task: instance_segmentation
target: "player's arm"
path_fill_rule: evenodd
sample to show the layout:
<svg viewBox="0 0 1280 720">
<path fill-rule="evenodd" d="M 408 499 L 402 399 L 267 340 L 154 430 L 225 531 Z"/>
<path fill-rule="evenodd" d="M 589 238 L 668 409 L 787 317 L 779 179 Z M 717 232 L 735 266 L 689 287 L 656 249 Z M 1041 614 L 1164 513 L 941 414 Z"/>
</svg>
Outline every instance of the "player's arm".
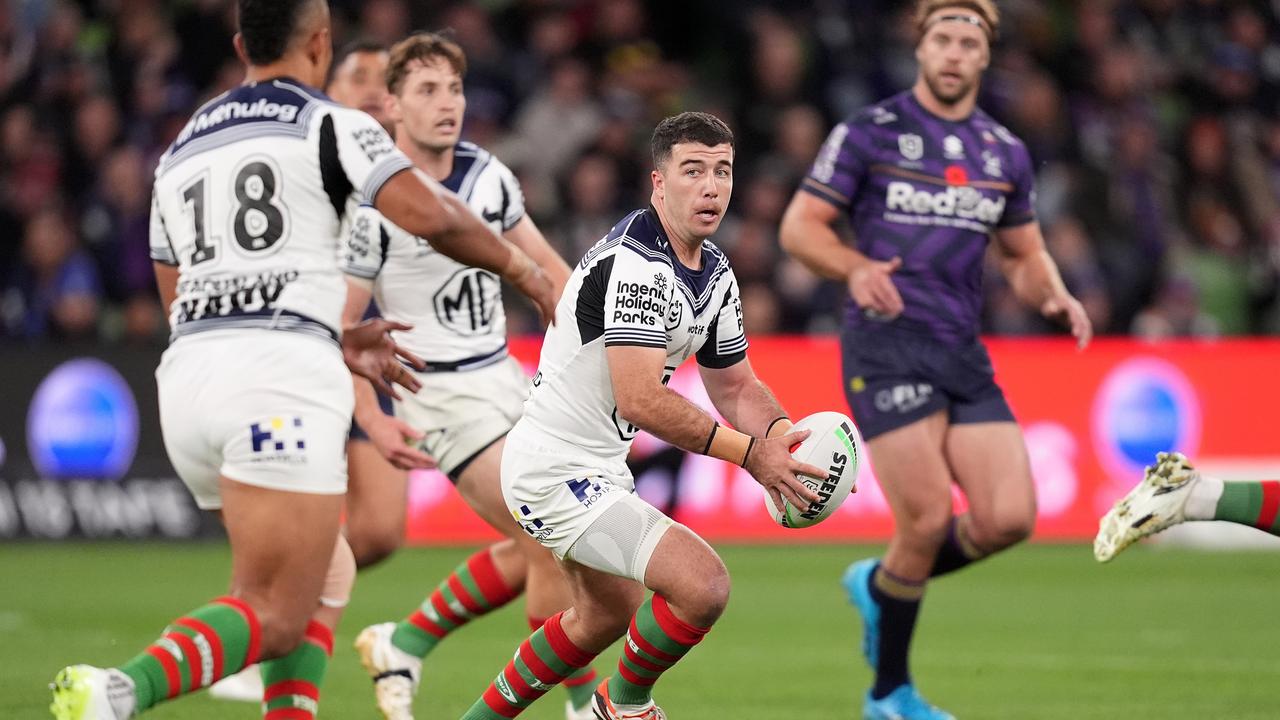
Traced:
<svg viewBox="0 0 1280 720">
<path fill-rule="evenodd" d="M 156 261 L 153 266 L 161 302 L 167 318 L 176 298 L 179 275 L 179 270 L 178 266 Z"/>
<path fill-rule="evenodd" d="M 757 437 L 775 437 L 787 434 L 793 423 L 772 392 L 756 375 L 748 359 L 744 357 L 741 361 L 724 368 L 717 368 L 700 365 L 699 370 L 704 386 L 713 405 L 733 426 Z"/>
<path fill-rule="evenodd" d="M 867 308 L 887 317 L 894 317 L 903 311 L 903 302 L 891 279 L 891 274 L 902 265 L 899 257 L 886 262 L 874 260 L 842 242 L 834 227 L 842 209 L 836 202 L 848 202 L 835 195 L 835 191 L 808 177 L 788 206 L 782 219 L 779 234 L 782 248 L 816 274 L 827 279 L 846 282 L 851 295 L 860 307 Z"/>
<path fill-rule="evenodd" d="M 744 467 L 769 491 L 781 511 L 781 497 L 800 508 L 819 498 L 796 477 L 797 473 L 825 477 L 825 471 L 793 460 L 787 448 L 807 437 L 808 431 L 767 439 L 759 439 L 719 424 L 705 412 L 662 384 L 666 355 L 664 348 L 629 345 L 606 345 L 606 355 L 618 414 L 628 422 L 675 446 L 690 452 L 709 455 Z"/>
<path fill-rule="evenodd" d="M 1016 226 L 998 229 L 995 233 L 996 245 L 1000 255 L 1000 266 L 1014 293 L 1023 303 L 1036 308 L 1045 316 L 1068 327 L 1082 349 L 1089 343 L 1093 332 L 1091 322 L 1081 303 L 1071 295 L 1063 282 L 1055 262 L 1047 251 L 1038 222 L 1033 221 Z"/>
<path fill-rule="evenodd" d="M 373 199 L 373 204 L 388 220 L 414 235 L 426 239 L 435 250 L 463 264 L 486 269 L 499 275 L 532 300 L 545 320 L 553 320 L 556 298 L 552 283 L 537 263 L 515 245 L 496 235 L 453 193 L 420 171 L 414 169 L 397 173 L 388 180 Z"/>
<path fill-rule="evenodd" d="M 530 257 L 548 277 L 554 289 L 554 298 L 558 301 L 570 277 L 571 269 L 561 256 L 554 250 L 532 219 L 525 215 L 512 227 L 504 233 L 504 237 Z"/>
</svg>

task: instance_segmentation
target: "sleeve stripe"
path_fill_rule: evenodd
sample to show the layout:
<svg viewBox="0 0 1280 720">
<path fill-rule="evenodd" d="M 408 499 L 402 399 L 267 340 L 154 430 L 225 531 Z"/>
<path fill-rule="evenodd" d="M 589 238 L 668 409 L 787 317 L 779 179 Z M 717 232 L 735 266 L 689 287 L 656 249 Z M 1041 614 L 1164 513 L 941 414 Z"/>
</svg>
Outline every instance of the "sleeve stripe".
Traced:
<svg viewBox="0 0 1280 720">
<path fill-rule="evenodd" d="M 412 168 L 412 163 L 403 154 L 394 153 L 371 171 L 362 190 L 363 197 L 366 202 L 373 204 L 377 194 L 388 180 L 396 174 L 404 170 Z"/>
<path fill-rule="evenodd" d="M 617 339 L 636 339 L 653 342 L 661 342 L 665 347 L 666 341 L 666 337 L 665 333 L 652 333 L 634 330 L 630 328 L 610 328 L 605 330 L 604 335 L 606 340 Z"/>
<path fill-rule="evenodd" d="M 748 346 L 745 336 L 740 335 L 730 341 L 717 343 L 716 353 L 720 355 L 725 355 L 746 350 Z"/>
<path fill-rule="evenodd" d="M 850 203 L 849 199 L 827 186 L 821 184 L 811 178 L 806 178 L 800 187 L 800 190 L 805 191 L 826 201 L 838 207 L 843 208 L 848 207 Z"/>
<path fill-rule="evenodd" d="M 360 278 L 370 280 L 376 280 L 378 273 L 377 269 L 372 271 L 349 264 L 344 264 L 342 268 L 343 273 L 349 275 Z"/>
<path fill-rule="evenodd" d="M 153 261 L 168 265 L 177 265 L 179 264 L 173 251 L 168 248 L 164 248 L 152 247 L 150 253 L 150 257 Z"/>
<path fill-rule="evenodd" d="M 666 350 L 666 342 L 659 343 L 636 340 L 614 339 L 606 339 L 604 343 L 606 347 L 624 346 L 639 347 L 648 347 Z"/>
</svg>

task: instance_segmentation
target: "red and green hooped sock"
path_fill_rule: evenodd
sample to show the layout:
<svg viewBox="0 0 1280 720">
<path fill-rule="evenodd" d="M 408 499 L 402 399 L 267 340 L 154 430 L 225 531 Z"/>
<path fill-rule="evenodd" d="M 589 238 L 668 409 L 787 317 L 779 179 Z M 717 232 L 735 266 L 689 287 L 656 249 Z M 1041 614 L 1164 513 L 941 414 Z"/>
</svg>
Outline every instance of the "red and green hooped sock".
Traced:
<svg viewBox="0 0 1280 720">
<path fill-rule="evenodd" d="M 594 656 L 578 648 L 566 635 L 561 625 L 562 612 L 550 618 L 519 646 L 518 652 L 464 716 L 462 720 L 501 720 L 515 717 L 551 688 L 590 663 Z"/>
<path fill-rule="evenodd" d="M 638 609 L 632 620 L 618 667 L 618 671 L 609 681 L 609 699 L 616 704 L 644 704 L 651 700 L 652 687 L 659 677 L 701 641 L 710 628 L 698 628 L 676 617 L 663 597 L 655 593 Z"/>
<path fill-rule="evenodd" d="M 264 720 L 314 720 L 318 711 L 319 693 L 333 650 L 334 638 L 333 631 L 326 626 L 313 620 L 308 625 L 302 642 L 290 654 L 260 664 L 264 687 L 263 706 Z"/>
<path fill-rule="evenodd" d="M 161 638 L 119 668 L 135 682 L 136 709 L 140 712 L 162 701 L 203 688 L 257 660 L 260 641 L 260 626 L 254 611 L 238 598 L 224 596 L 172 622 L 165 630 Z"/>
<path fill-rule="evenodd" d="M 573 672 L 562 681 L 570 697 L 570 703 L 576 709 L 581 709 L 591 702 L 598 679 L 598 675 L 595 669 L 588 665 Z M 545 622 L 542 618 L 527 617 L 530 629 L 535 631 L 542 627 Z"/>
<path fill-rule="evenodd" d="M 1256 482 L 1223 482 L 1223 491 L 1217 503 L 1213 518 L 1252 526 L 1274 535 L 1280 535 L 1280 481 L 1271 480 Z"/>
<path fill-rule="evenodd" d="M 491 556 L 490 548 L 486 547 L 474 554 L 452 572 L 410 616 L 398 623 L 391 637 L 391 644 L 407 653 L 421 658 L 429 654 L 444 637 L 472 619 L 502 607 L 520 594 L 520 588 L 510 588 L 502 578 Z"/>
</svg>

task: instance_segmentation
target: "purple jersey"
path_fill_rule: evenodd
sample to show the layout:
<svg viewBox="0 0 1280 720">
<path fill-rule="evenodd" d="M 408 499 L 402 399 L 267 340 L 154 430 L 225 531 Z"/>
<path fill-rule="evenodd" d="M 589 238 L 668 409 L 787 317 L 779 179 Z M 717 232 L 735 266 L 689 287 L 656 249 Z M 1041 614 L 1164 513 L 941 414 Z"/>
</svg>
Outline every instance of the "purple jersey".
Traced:
<svg viewBox="0 0 1280 720">
<path fill-rule="evenodd" d="M 874 260 L 902 259 L 902 267 L 891 277 L 906 307 L 902 315 L 890 322 L 869 318 L 850 301 L 845 321 L 852 329 L 873 325 L 929 335 L 950 345 L 972 340 L 979 332 L 983 256 L 991 233 L 1000 228 L 1019 226 L 1034 221 L 1033 169 L 1024 143 L 978 108 L 964 121 L 947 121 L 928 112 L 909 90 L 852 115 L 833 129 L 801 188 L 847 211 L 859 251 Z"/>
</svg>

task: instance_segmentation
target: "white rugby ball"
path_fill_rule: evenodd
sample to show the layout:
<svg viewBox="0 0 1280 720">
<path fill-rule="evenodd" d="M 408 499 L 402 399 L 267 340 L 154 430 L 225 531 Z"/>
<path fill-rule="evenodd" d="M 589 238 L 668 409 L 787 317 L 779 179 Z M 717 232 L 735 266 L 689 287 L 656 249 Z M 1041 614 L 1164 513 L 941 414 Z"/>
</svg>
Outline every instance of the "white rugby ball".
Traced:
<svg viewBox="0 0 1280 720">
<path fill-rule="evenodd" d="M 811 429 L 811 435 L 793 450 L 792 455 L 796 460 L 827 470 L 830 475 L 825 479 L 801 475 L 800 479 L 820 496 L 807 510 L 802 511 L 783 498 L 784 512 L 779 512 L 768 492 L 764 492 L 766 506 L 775 523 L 788 528 L 803 528 L 812 526 L 830 517 L 856 488 L 856 480 L 863 455 L 862 440 L 853 421 L 839 412 L 824 411 L 807 416 L 795 424 L 792 431 Z"/>
</svg>

